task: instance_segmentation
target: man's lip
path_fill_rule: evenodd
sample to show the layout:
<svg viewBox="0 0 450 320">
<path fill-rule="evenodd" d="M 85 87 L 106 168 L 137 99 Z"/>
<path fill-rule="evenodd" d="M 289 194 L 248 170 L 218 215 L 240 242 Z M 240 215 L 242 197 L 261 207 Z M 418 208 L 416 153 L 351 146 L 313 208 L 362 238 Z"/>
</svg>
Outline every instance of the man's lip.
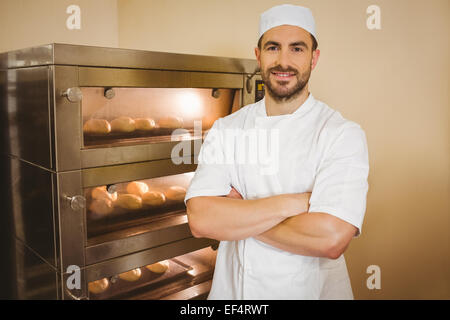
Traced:
<svg viewBox="0 0 450 320">
<path fill-rule="evenodd" d="M 286 79 L 291 77 L 296 75 L 295 74 L 294 72 L 284 72 L 276 71 L 272 71 L 270 72 L 278 78 Z"/>
</svg>

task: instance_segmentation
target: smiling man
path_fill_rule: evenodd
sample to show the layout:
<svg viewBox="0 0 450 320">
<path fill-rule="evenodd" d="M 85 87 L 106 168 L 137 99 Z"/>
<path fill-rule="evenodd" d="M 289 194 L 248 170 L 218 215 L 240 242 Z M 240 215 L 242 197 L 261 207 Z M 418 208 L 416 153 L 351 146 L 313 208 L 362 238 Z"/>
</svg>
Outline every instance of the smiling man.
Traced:
<svg viewBox="0 0 450 320">
<path fill-rule="evenodd" d="M 316 65 L 320 52 L 317 48 L 317 43 L 314 37 L 308 32 L 301 28 L 289 25 L 281 25 L 268 30 L 260 39 L 255 52 L 257 59 L 262 71 L 262 77 L 271 99 L 279 105 L 281 102 L 296 101 L 298 97 L 302 92 L 306 98 L 309 90 L 305 90 L 309 80 L 312 68 Z M 294 108 L 298 107 L 294 103 Z"/>
<path fill-rule="evenodd" d="M 261 15 L 259 40 L 255 52 L 265 86 L 265 98 L 215 122 L 200 150 L 198 167 L 185 198 L 190 228 L 195 237 L 206 237 L 220 240 L 213 282 L 209 299 L 352 299 L 353 295 L 343 254 L 352 239 L 360 234 L 365 211 L 368 186 L 368 153 L 365 134 L 358 124 L 343 118 L 340 113 L 313 97 L 308 88 L 309 78 L 319 59 L 314 20 L 310 10 L 300 6 L 282 5 L 270 9 Z M 232 130 L 243 132 L 254 130 L 275 132 L 276 153 L 277 170 L 266 173 L 263 162 L 246 161 L 224 162 L 223 159 L 242 159 L 242 155 L 247 153 L 243 134 L 227 135 Z M 267 135 L 258 135 L 254 141 L 258 147 L 267 145 Z"/>
</svg>

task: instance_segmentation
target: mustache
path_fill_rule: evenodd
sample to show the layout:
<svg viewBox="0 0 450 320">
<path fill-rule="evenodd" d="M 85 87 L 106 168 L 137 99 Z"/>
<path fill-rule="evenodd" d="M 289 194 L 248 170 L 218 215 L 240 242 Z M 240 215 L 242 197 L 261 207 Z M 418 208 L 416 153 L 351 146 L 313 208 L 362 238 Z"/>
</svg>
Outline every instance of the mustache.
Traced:
<svg viewBox="0 0 450 320">
<path fill-rule="evenodd" d="M 279 65 L 276 66 L 268 69 L 269 72 L 291 72 L 295 74 L 298 74 L 298 70 L 295 69 L 291 67 L 283 68 Z"/>
</svg>

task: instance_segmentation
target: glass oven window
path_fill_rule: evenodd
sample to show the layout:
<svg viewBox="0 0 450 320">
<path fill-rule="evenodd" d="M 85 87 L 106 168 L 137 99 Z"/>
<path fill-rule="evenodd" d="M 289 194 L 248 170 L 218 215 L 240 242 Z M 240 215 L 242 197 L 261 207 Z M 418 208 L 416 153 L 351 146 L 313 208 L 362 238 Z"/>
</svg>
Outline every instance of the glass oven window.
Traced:
<svg viewBox="0 0 450 320">
<path fill-rule="evenodd" d="M 121 238 L 128 235 L 120 235 L 120 231 L 129 229 L 136 233 L 136 228 L 132 229 L 134 227 L 145 229 L 146 224 L 154 223 L 156 220 L 167 219 L 185 214 L 185 208 L 184 199 L 186 191 L 193 176 L 194 172 L 186 173 L 136 181 L 130 181 L 106 186 L 106 185 L 85 189 L 86 204 L 86 215 L 87 235 L 88 239 L 94 237 L 106 234 L 117 233 L 117 238 Z"/>
<path fill-rule="evenodd" d="M 215 120 L 231 113 L 239 106 L 239 90 L 231 89 L 164 88 L 111 88 L 86 87 L 81 88 L 83 96 L 82 105 L 82 125 L 84 148 L 95 148 L 108 146 L 158 142 L 185 139 L 191 139 L 195 136 L 200 136 L 211 127 Z"/>
</svg>

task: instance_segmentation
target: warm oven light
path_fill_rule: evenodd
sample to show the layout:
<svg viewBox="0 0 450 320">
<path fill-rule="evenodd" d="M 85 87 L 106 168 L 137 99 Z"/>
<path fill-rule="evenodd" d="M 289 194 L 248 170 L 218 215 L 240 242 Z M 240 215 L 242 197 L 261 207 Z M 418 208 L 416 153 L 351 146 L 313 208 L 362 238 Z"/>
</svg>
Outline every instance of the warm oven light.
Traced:
<svg viewBox="0 0 450 320">
<path fill-rule="evenodd" d="M 184 118 L 195 119 L 201 119 L 202 115 L 202 102 L 199 96 L 194 92 L 186 89 L 178 95 L 178 103 L 180 115 Z"/>
</svg>

